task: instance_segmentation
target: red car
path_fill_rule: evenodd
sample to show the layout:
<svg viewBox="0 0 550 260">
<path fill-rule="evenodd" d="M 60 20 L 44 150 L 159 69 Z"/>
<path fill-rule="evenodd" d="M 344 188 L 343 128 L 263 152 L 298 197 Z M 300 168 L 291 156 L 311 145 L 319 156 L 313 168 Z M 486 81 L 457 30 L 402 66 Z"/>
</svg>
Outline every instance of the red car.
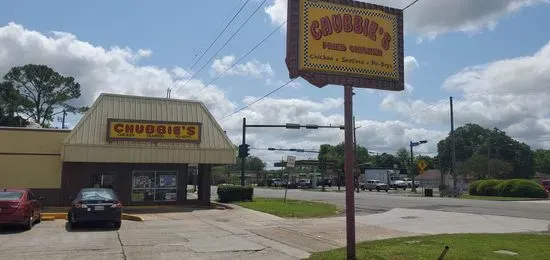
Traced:
<svg viewBox="0 0 550 260">
<path fill-rule="evenodd" d="M 0 224 L 17 225 L 23 225 L 28 230 L 32 229 L 34 224 L 40 222 L 41 206 L 40 202 L 43 198 L 38 198 L 28 189 L 0 189 Z"/>
</svg>

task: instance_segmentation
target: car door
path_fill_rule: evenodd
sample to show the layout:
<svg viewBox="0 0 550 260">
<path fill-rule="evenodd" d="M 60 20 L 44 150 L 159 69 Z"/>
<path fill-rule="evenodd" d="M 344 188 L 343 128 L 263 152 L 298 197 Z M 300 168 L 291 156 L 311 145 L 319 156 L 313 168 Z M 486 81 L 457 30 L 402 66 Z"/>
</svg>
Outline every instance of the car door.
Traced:
<svg viewBox="0 0 550 260">
<path fill-rule="evenodd" d="M 27 201 L 26 201 L 28 213 L 31 214 L 33 214 L 33 218 L 36 219 L 40 216 L 40 212 L 36 210 L 37 208 L 37 199 L 34 194 L 30 191 L 28 191 L 27 194 Z"/>
<path fill-rule="evenodd" d="M 42 203 L 41 198 L 40 198 L 34 194 L 31 190 L 31 193 L 34 199 L 33 202 L 33 208 L 36 214 L 36 217 L 39 219 L 42 211 Z"/>
</svg>

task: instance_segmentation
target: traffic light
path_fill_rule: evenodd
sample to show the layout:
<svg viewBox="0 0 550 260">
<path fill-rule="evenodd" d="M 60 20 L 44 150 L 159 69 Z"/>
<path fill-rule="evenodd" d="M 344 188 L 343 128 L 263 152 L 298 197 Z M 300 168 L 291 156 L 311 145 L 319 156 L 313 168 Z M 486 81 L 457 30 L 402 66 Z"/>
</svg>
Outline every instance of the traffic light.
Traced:
<svg viewBox="0 0 550 260">
<path fill-rule="evenodd" d="M 249 145 L 247 144 L 242 144 L 240 145 L 239 146 L 239 150 L 238 157 L 241 158 L 245 158 L 249 156 Z"/>
</svg>

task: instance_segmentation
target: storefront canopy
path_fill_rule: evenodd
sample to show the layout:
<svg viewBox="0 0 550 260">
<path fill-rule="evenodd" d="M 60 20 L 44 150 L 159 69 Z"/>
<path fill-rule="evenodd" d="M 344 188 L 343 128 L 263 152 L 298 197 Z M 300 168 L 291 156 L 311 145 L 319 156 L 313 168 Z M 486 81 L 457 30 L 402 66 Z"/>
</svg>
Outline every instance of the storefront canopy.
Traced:
<svg viewBox="0 0 550 260">
<path fill-rule="evenodd" d="M 203 103 L 196 101 L 111 94 L 101 94 L 63 142 L 62 157 L 64 162 L 96 162 L 119 163 L 172 163 L 195 164 L 234 164 L 236 155 L 235 147 Z"/>
</svg>

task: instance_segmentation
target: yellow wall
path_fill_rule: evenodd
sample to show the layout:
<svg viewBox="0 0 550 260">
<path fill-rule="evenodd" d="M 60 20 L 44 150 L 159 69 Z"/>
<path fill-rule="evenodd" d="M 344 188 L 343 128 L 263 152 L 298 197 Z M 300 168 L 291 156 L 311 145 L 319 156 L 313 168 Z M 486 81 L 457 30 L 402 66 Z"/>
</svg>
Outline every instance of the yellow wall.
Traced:
<svg viewBox="0 0 550 260">
<path fill-rule="evenodd" d="M 20 128 L 0 128 L 0 153 L 46 153 L 50 154 L 57 153 L 61 153 L 62 147 L 62 143 L 66 136 L 70 133 L 69 131 L 41 130 L 36 129 L 28 130 Z"/>
<path fill-rule="evenodd" d="M 35 156 L 13 155 L 4 155 L 0 154 L 0 187 L 13 188 L 61 188 L 61 178 L 62 162 L 60 156 Z"/>
<path fill-rule="evenodd" d="M 61 154 L 62 142 L 69 132 L 65 131 L 31 130 L 29 129 L 9 128 L 0 128 L 0 187 L 27 188 L 61 188 L 61 175 L 62 165 Z"/>
</svg>

